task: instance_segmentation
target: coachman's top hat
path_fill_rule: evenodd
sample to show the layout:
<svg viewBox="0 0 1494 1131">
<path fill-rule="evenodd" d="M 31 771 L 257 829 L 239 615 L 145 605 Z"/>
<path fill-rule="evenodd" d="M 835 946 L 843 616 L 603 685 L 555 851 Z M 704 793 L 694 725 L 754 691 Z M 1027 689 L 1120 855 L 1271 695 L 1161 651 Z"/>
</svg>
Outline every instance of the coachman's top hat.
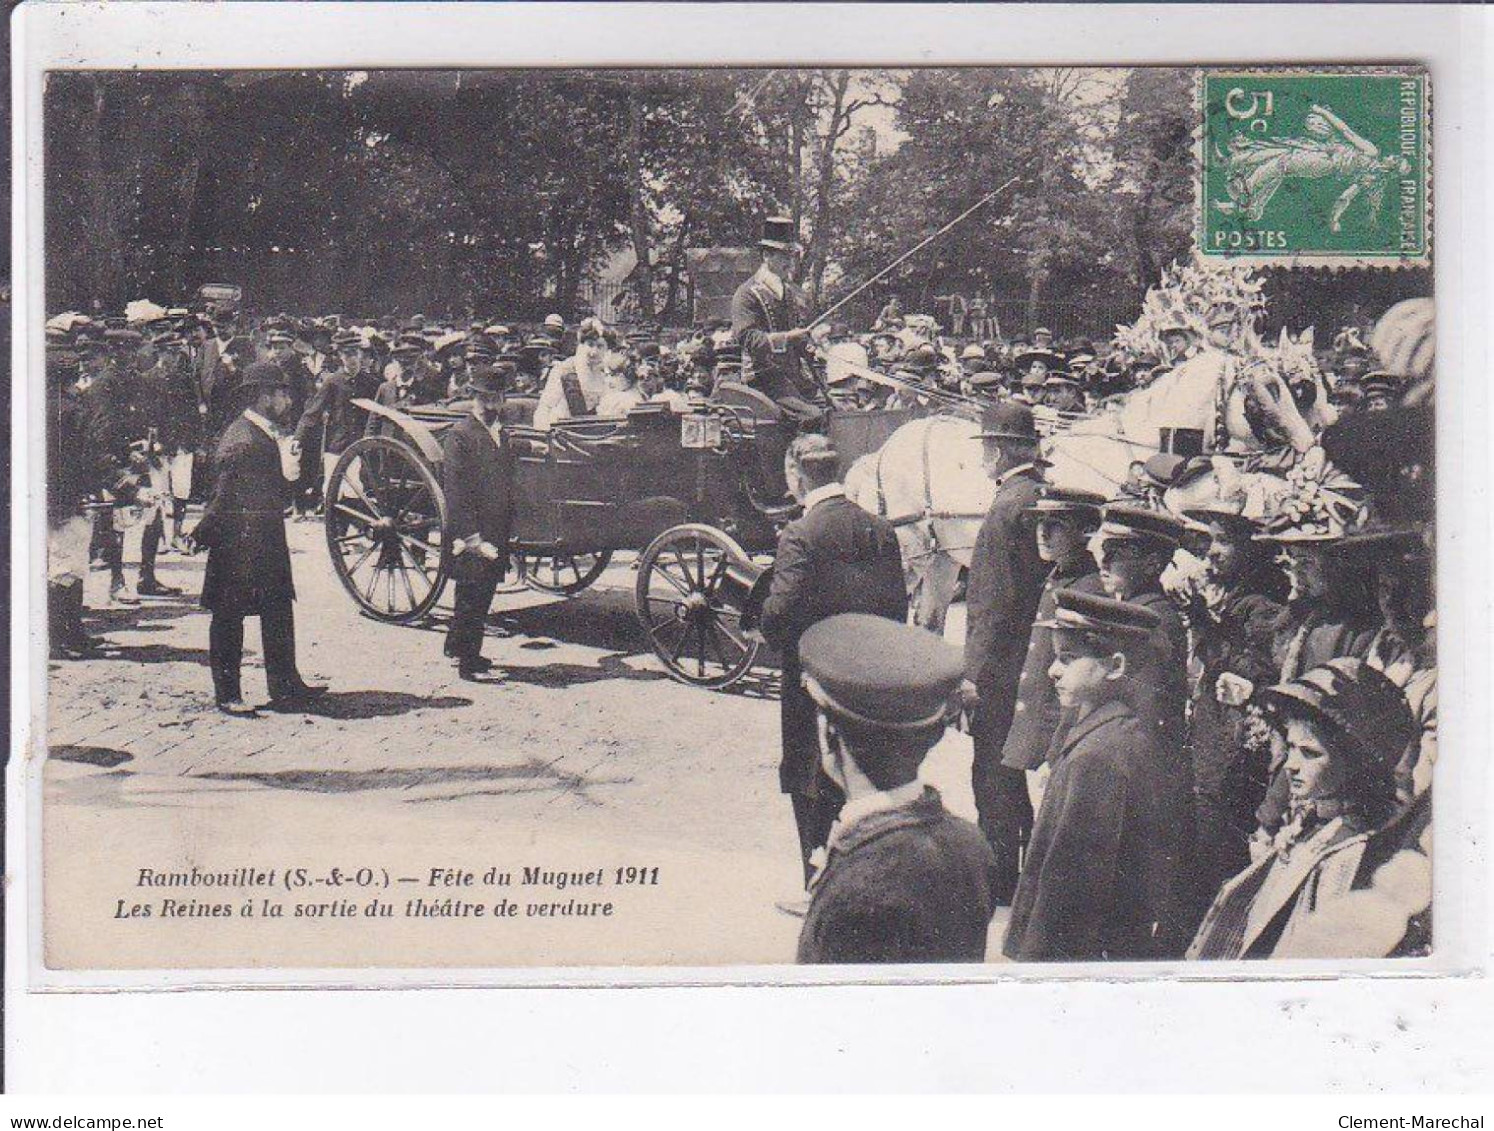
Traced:
<svg viewBox="0 0 1494 1131">
<path fill-rule="evenodd" d="M 768 217 L 763 221 L 761 237 L 757 243 L 760 248 L 790 252 L 795 249 L 795 228 L 791 217 Z"/>
</svg>

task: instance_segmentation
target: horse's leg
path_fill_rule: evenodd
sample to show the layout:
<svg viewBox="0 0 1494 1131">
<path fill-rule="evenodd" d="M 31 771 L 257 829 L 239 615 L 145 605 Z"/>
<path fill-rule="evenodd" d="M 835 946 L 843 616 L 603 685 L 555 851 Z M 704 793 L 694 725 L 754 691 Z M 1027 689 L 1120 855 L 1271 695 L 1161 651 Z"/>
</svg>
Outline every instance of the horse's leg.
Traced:
<svg viewBox="0 0 1494 1131">
<path fill-rule="evenodd" d="M 914 612 L 915 623 L 941 636 L 944 631 L 947 616 L 957 585 L 961 566 L 953 557 L 941 551 L 936 551 L 928 558 Z"/>
</svg>

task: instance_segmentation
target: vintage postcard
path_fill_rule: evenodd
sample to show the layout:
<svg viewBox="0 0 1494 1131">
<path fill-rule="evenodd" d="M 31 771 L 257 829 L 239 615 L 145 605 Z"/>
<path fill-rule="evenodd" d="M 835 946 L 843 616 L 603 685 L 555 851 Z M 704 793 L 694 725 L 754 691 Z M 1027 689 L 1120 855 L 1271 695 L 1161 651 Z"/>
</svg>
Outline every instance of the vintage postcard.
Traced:
<svg viewBox="0 0 1494 1131">
<path fill-rule="evenodd" d="M 1435 952 L 1431 855 L 1437 724 L 1432 75 L 1412 58 L 1392 65 L 50 70 L 41 91 L 45 311 L 34 311 L 33 423 L 46 434 L 28 517 L 45 557 L 45 602 L 34 603 L 41 982 L 142 972 L 444 970 L 731 969 L 854 966 L 858 977 L 1062 973 L 1076 963 L 1194 972 L 1247 960 L 1391 960 L 1416 970 Z"/>
</svg>

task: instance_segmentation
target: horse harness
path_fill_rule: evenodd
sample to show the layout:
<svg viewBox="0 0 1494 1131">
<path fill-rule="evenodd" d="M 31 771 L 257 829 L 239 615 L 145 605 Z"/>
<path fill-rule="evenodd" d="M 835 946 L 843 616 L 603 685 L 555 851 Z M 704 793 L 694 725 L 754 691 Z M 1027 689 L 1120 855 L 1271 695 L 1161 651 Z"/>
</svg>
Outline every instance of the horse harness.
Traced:
<svg viewBox="0 0 1494 1131">
<path fill-rule="evenodd" d="M 875 466 L 875 479 L 878 516 L 884 518 L 895 528 L 925 522 L 929 523 L 929 536 L 933 546 L 929 554 L 969 547 L 941 547 L 934 521 L 941 519 L 968 519 L 983 518 L 985 513 L 944 511 L 935 510 L 932 492 L 931 459 L 930 453 L 932 433 L 939 418 L 932 417 L 925 420 L 920 451 L 924 497 L 922 510 L 897 516 L 889 516 L 883 472 L 886 444 L 878 451 Z"/>
</svg>

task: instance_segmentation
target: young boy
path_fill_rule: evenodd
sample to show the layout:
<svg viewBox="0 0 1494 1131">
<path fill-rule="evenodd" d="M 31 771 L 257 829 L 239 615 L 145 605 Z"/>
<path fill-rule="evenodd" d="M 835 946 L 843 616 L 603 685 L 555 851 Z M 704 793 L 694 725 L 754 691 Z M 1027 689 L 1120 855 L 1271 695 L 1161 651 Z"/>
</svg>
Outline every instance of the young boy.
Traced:
<svg viewBox="0 0 1494 1131">
<path fill-rule="evenodd" d="M 1183 522 L 1167 513 L 1126 503 L 1110 503 L 1103 508 L 1101 524 L 1092 544 L 1104 591 L 1114 599 L 1140 605 L 1156 613 L 1160 621 L 1146 651 L 1135 654 L 1130 674 L 1137 693 L 1132 704 L 1138 716 L 1154 725 L 1165 753 L 1182 755 L 1184 735 L 1183 726 L 1187 695 L 1187 633 L 1179 608 L 1162 588 L 1161 579 L 1187 529 Z"/>
<path fill-rule="evenodd" d="M 1103 594 L 1100 578 L 1088 548 L 1088 540 L 1099 524 L 1103 498 L 1093 493 L 1045 485 L 1029 510 L 1036 520 L 1036 543 L 1039 557 L 1051 566 L 1040 597 L 1017 690 L 1015 711 L 1002 753 L 1001 764 L 1014 769 L 1034 772 L 1044 765 L 1060 722 L 1061 711 L 1048 671 L 1053 659 L 1052 632 L 1041 624 L 1054 615 L 1056 593 L 1065 588 L 1096 594 Z M 1026 832 L 1030 833 L 1031 816 L 1029 812 Z"/>
<path fill-rule="evenodd" d="M 920 764 L 944 732 L 963 667 L 961 654 L 924 630 L 881 617 L 854 613 L 829 616 L 806 629 L 798 643 L 803 685 L 814 706 L 823 771 L 846 798 L 829 836 L 823 866 L 810 881 L 811 900 L 797 950 L 800 964 L 896 962 L 983 962 L 993 909 L 995 860 L 979 829 L 945 811 L 937 790 L 918 781 Z"/>
<path fill-rule="evenodd" d="M 1049 671 L 1059 702 L 1071 719 L 1052 757 L 1052 769 L 1017 890 L 1003 950 L 1018 961 L 1154 960 L 1181 957 L 1191 927 L 1173 909 L 1187 902 L 1188 883 L 1181 832 L 1191 827 L 1190 794 L 1159 750 L 1155 731 L 1138 718 L 1129 700 L 1130 671 L 1161 624 L 1157 614 L 1144 607 L 1074 590 L 1056 592 L 1054 616 L 1043 624 L 1053 632 L 1054 659 Z"/>
</svg>

